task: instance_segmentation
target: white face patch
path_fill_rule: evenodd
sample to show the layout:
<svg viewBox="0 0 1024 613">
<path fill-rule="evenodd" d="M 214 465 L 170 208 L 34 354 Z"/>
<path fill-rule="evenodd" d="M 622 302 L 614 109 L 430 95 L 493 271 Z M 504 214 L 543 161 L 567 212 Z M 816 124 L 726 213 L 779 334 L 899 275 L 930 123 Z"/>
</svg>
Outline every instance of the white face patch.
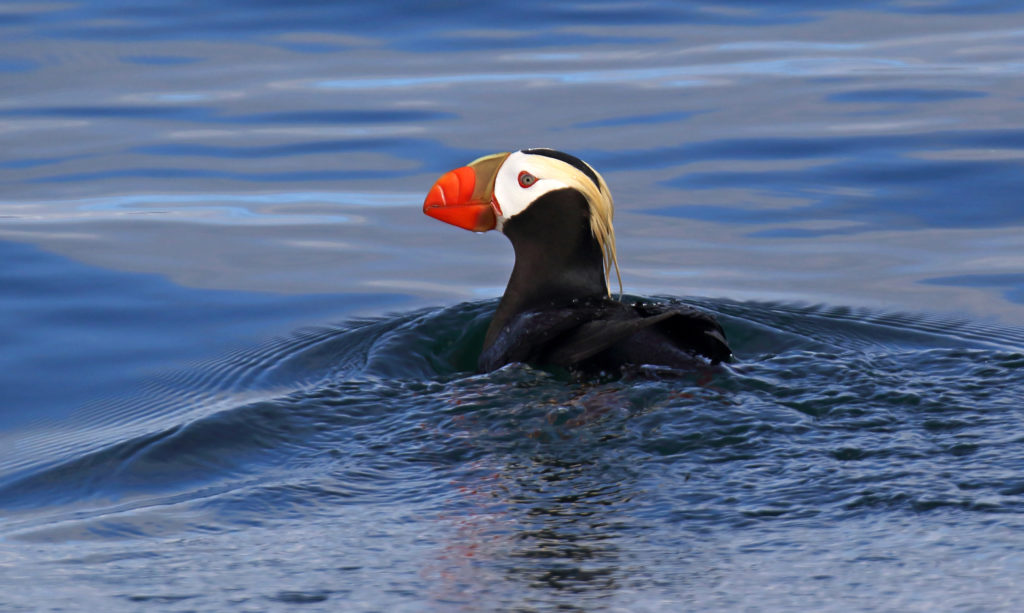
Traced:
<svg viewBox="0 0 1024 613">
<path fill-rule="evenodd" d="M 559 178 L 559 174 L 574 171 L 570 165 L 546 157 L 528 154 L 518 151 L 510 154 L 503 163 L 496 176 L 493 194 L 501 210 L 498 220 L 498 230 L 509 219 L 522 212 L 543 195 L 550 192 L 571 187 Z M 566 170 L 562 170 L 556 165 L 564 165 Z"/>
<path fill-rule="evenodd" d="M 612 219 L 614 210 L 614 204 L 603 178 L 591 168 L 592 174 L 582 172 L 572 164 L 551 156 L 518 151 L 507 155 L 496 173 L 492 196 L 500 209 L 496 222 L 496 229 L 502 232 L 505 222 L 526 210 L 533 203 L 549 192 L 569 188 L 576 190 L 584 197 L 590 208 L 590 228 L 604 256 L 604 267 L 606 278 L 610 277 L 611 269 L 615 268 L 621 294 L 622 286 L 618 268 Z"/>
</svg>

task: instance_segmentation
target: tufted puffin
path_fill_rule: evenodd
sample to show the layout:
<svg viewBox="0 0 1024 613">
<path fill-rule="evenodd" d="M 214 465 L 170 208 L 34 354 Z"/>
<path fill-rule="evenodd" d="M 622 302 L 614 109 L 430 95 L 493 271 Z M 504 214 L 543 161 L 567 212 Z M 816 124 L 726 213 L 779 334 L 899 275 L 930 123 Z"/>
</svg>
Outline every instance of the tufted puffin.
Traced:
<svg viewBox="0 0 1024 613">
<path fill-rule="evenodd" d="M 603 177 L 576 156 L 544 148 L 489 155 L 442 175 L 430 190 L 423 204 L 424 214 L 476 233 L 497 229 L 510 239 L 516 256 L 512 274 L 487 331 L 479 361 L 480 371 L 490 371 L 516 361 L 543 367 L 559 367 L 581 374 L 616 372 L 629 365 L 656 365 L 686 369 L 730 359 L 731 353 L 722 328 L 712 316 L 686 305 L 655 303 L 625 303 L 612 298 L 609 284 L 611 269 L 615 268 L 621 299 L 622 287 L 616 252 L 613 225 L 613 201 Z"/>
</svg>

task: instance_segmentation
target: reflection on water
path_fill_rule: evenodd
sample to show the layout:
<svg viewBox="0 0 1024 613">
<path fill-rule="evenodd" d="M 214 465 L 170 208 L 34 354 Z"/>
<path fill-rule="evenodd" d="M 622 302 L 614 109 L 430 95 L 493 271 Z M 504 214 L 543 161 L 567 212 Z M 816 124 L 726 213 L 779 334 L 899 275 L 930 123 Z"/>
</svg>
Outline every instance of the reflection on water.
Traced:
<svg viewBox="0 0 1024 613">
<path fill-rule="evenodd" d="M 1008 609 L 1020 601 L 1019 407 L 1024 285 L 1022 70 L 1024 16 L 1016 3 L 955 0 L 817 5 L 795 2 L 520 3 L 512 13 L 486 5 L 219 3 L 198 7 L 167 1 L 88 0 L 76 3 L 10 3 L 0 5 L 0 346 L 0 587 L 0 608 L 100 610 L 318 607 L 322 610 L 568 609 L 575 610 Z M 575 153 L 603 172 L 616 197 L 619 254 L 627 293 L 693 298 L 723 319 L 740 361 L 708 375 L 571 384 L 523 367 L 475 376 L 475 350 L 512 265 L 504 236 L 453 235 L 419 212 L 424 192 L 439 174 L 481 154 L 545 145 Z"/>
</svg>

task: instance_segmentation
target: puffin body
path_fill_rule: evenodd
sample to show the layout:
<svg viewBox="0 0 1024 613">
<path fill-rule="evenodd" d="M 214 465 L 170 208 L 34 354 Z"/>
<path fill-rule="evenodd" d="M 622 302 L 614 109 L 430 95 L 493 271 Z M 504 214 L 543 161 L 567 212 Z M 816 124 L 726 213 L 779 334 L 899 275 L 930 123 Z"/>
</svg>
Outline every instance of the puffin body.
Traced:
<svg viewBox="0 0 1024 613">
<path fill-rule="evenodd" d="M 472 231 L 500 230 L 511 240 L 515 253 L 515 264 L 507 286 L 487 332 L 479 362 L 481 371 L 491 371 L 513 362 L 560 367 L 580 373 L 613 372 L 625 366 L 646 364 L 685 368 L 727 360 L 732 356 L 722 329 L 712 316 L 687 306 L 655 303 L 628 304 L 612 299 L 608 282 L 612 266 L 618 273 L 612 217 L 613 202 L 603 178 L 584 161 L 565 153 L 549 149 L 529 149 L 487 156 L 443 175 L 430 190 L 424 203 L 424 214 Z"/>
</svg>

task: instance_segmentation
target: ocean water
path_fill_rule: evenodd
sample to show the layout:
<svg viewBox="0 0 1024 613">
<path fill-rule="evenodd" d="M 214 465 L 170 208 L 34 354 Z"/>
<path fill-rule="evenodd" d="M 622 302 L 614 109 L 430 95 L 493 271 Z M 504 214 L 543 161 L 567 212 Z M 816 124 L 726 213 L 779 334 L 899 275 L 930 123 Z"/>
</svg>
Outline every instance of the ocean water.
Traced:
<svg viewBox="0 0 1024 613">
<path fill-rule="evenodd" d="M 0 3 L 0 611 L 544 611 L 895 611 L 1015 611 L 1024 597 L 1024 241 L 1024 7 L 1008 1 L 912 0 L 886 2 L 521 2 L 511 6 L 457 3 L 85 2 Z M 479 343 L 513 263 L 505 237 L 466 233 L 421 215 L 422 197 L 439 174 L 487 153 L 541 146 L 573 152 L 603 172 L 615 196 L 619 257 L 627 295 L 692 304 L 718 315 L 736 352 L 735 362 L 686 374 L 649 369 L 610 381 L 574 382 L 518 364 L 487 375 L 474 372 Z"/>
</svg>

